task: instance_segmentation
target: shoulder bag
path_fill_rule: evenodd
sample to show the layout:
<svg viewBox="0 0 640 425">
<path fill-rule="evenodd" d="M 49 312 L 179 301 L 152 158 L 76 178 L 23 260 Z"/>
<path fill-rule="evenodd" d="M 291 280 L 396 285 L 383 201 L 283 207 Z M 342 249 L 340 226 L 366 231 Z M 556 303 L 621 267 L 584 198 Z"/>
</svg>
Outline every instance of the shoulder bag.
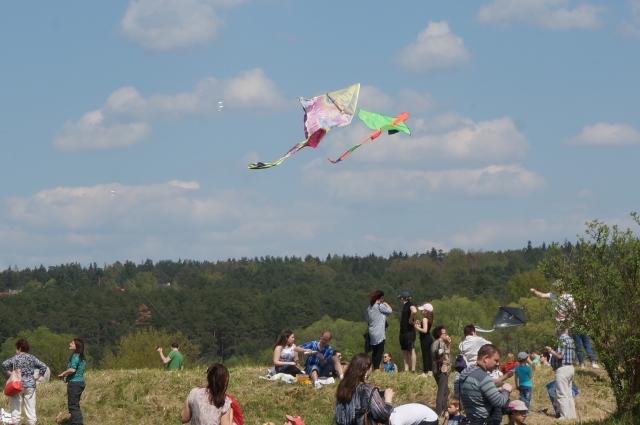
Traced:
<svg viewBox="0 0 640 425">
<path fill-rule="evenodd" d="M 15 356 L 13 362 L 13 370 L 5 386 L 4 390 L 4 394 L 10 397 L 12 397 L 16 395 L 22 391 L 23 387 L 21 379 L 21 370 L 15 368 Z"/>
</svg>

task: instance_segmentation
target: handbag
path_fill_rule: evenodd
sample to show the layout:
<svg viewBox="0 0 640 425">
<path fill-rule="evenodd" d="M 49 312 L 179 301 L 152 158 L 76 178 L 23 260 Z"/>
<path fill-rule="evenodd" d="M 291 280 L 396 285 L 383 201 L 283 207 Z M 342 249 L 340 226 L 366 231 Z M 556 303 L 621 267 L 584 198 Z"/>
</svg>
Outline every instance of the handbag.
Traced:
<svg viewBox="0 0 640 425">
<path fill-rule="evenodd" d="M 16 395 L 22 391 L 23 387 L 21 379 L 21 370 L 15 368 L 15 356 L 13 362 L 13 371 L 6 384 L 4 390 L 4 394 L 10 397 L 12 397 Z"/>
</svg>

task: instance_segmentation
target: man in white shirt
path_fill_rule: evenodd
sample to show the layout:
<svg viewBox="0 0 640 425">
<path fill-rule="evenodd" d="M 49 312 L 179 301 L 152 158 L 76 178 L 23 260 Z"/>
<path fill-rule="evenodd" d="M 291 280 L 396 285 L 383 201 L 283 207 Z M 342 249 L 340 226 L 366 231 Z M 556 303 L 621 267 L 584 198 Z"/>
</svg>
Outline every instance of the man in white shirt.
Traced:
<svg viewBox="0 0 640 425">
<path fill-rule="evenodd" d="M 464 327 L 464 333 L 465 337 L 459 345 L 459 353 L 462 354 L 466 361 L 467 367 L 476 364 L 478 352 L 482 345 L 491 344 L 491 342 L 481 337 L 477 336 L 474 324 L 470 324 Z"/>
</svg>

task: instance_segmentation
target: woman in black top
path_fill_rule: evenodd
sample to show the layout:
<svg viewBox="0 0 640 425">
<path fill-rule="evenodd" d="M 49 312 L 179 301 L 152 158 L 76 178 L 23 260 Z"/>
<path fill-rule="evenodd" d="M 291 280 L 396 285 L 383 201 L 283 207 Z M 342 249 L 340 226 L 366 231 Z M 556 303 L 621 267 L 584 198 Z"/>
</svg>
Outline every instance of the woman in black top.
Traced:
<svg viewBox="0 0 640 425">
<path fill-rule="evenodd" d="M 433 364 L 431 348 L 433 343 L 433 339 L 430 333 L 434 318 L 433 313 L 433 305 L 427 303 L 417 308 L 422 313 L 423 317 L 420 321 L 416 320 L 416 324 L 415 328 L 419 333 L 423 364 L 423 373 L 420 377 L 425 377 L 432 376 Z"/>
</svg>

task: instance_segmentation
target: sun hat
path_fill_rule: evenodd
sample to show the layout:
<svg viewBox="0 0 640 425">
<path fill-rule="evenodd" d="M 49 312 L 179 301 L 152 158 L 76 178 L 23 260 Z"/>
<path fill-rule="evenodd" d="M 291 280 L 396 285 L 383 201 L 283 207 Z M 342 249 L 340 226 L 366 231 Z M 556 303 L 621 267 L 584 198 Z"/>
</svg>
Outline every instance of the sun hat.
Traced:
<svg viewBox="0 0 640 425">
<path fill-rule="evenodd" d="M 406 299 L 410 298 L 410 294 L 406 291 L 402 292 L 400 295 L 399 294 L 397 298 L 401 298 Z"/>
<path fill-rule="evenodd" d="M 295 425 L 305 425 L 304 421 L 303 420 L 300 416 L 296 416 L 286 415 L 284 416 Z"/>
<path fill-rule="evenodd" d="M 425 303 L 425 304 L 419 307 L 418 306 L 418 310 L 424 310 L 433 312 L 433 306 L 429 303 Z"/>
<path fill-rule="evenodd" d="M 514 400 L 509 403 L 508 407 L 513 411 L 526 411 L 528 410 L 525 403 L 523 401 L 519 400 Z"/>
<path fill-rule="evenodd" d="M 528 358 L 529 357 L 527 353 L 525 352 L 519 352 L 517 358 L 520 360 L 524 360 Z"/>
</svg>

